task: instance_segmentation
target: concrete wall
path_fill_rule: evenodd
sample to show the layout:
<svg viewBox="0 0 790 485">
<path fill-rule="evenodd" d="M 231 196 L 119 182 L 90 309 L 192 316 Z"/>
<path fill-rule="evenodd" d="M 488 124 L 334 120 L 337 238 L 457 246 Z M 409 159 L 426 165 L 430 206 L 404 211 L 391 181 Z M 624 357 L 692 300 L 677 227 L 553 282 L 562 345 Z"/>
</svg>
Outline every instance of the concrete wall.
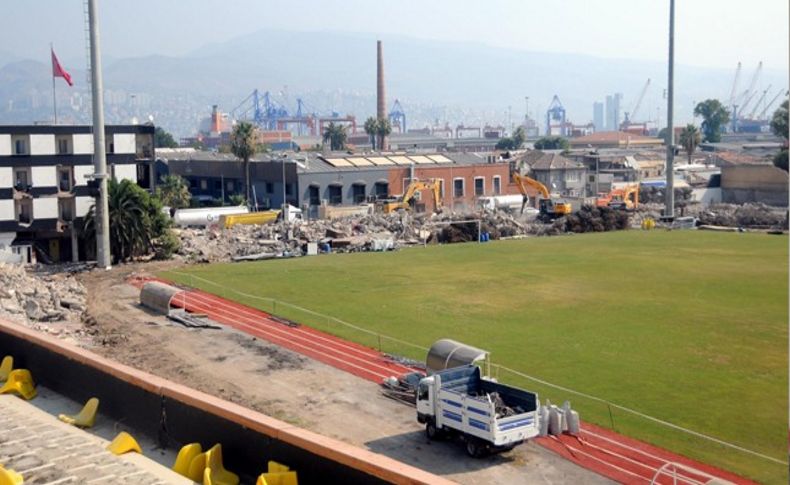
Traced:
<svg viewBox="0 0 790 485">
<path fill-rule="evenodd" d="M 722 167 L 721 179 L 722 201 L 726 203 L 733 203 L 740 204 L 748 202 L 760 202 L 772 205 L 784 207 L 788 206 L 788 173 L 770 164 L 745 164 L 739 165 Z"/>
<path fill-rule="evenodd" d="M 75 155 L 84 154 L 93 154 L 93 134 L 73 134 L 73 152 Z"/>
<path fill-rule="evenodd" d="M 10 156 L 12 152 L 11 151 L 12 147 L 11 140 L 11 134 L 0 134 L 0 156 Z"/>
<path fill-rule="evenodd" d="M 533 170 L 534 178 L 542 183 L 548 188 L 551 193 L 558 193 L 564 196 L 572 196 L 581 197 L 585 196 L 585 192 L 587 181 L 586 177 L 587 173 L 586 169 L 574 169 L 570 170 Z M 579 175 L 573 176 L 569 180 L 569 175 L 574 173 Z"/>
<path fill-rule="evenodd" d="M 29 153 L 32 155 L 52 155 L 56 153 L 55 140 L 55 134 L 30 134 L 30 142 Z"/>
<path fill-rule="evenodd" d="M 114 144 L 114 149 L 113 153 L 120 154 L 132 154 L 136 153 L 136 135 L 132 133 L 126 133 L 122 134 L 116 134 L 112 135 L 112 139 Z"/>
<path fill-rule="evenodd" d="M 718 187 L 710 188 L 692 189 L 692 200 L 696 201 L 704 205 L 708 205 L 722 202 L 722 190 Z"/>
<path fill-rule="evenodd" d="M 32 173 L 32 186 L 36 188 L 57 186 L 57 171 L 55 166 L 33 166 L 31 171 Z"/>
<path fill-rule="evenodd" d="M 330 186 L 340 187 L 341 197 L 341 205 L 356 205 L 360 202 L 354 201 L 354 183 L 364 187 L 365 198 L 375 196 L 376 182 L 390 182 L 388 169 L 373 170 L 361 170 L 302 173 L 298 175 L 299 205 L 310 205 L 310 187 L 318 187 L 319 199 L 330 201 Z M 395 188 L 390 184 L 390 194 Z"/>
<path fill-rule="evenodd" d="M 14 183 L 13 176 L 13 171 L 12 167 L 0 167 L 0 188 L 9 188 L 13 187 Z"/>
</svg>

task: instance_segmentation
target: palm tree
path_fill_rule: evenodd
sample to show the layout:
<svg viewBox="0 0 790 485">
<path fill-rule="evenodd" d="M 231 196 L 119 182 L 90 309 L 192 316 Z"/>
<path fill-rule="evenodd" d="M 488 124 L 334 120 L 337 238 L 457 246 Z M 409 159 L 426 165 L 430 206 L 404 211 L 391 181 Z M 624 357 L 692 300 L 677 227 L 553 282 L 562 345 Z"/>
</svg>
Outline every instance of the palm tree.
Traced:
<svg viewBox="0 0 790 485">
<path fill-rule="evenodd" d="M 112 258 L 114 262 L 123 261 L 146 254 L 152 249 L 151 240 L 158 236 L 156 232 L 158 223 L 154 222 L 155 214 L 152 218 L 151 210 L 152 206 L 149 194 L 143 189 L 128 179 L 119 182 L 111 178 L 108 182 L 108 197 L 109 235 Z M 91 241 L 95 242 L 95 204 L 89 210 L 84 220 L 82 233 L 89 249 L 95 252 L 95 246 L 90 245 Z M 155 203 L 153 206 L 161 209 L 161 205 Z"/>
<path fill-rule="evenodd" d="M 379 136 L 379 149 L 382 150 L 386 149 L 385 142 L 386 137 L 392 133 L 392 126 L 388 118 L 377 119 L 378 130 L 377 128 L 377 133 Z"/>
<path fill-rule="evenodd" d="M 369 135 L 371 143 L 373 150 L 377 149 L 376 148 L 376 136 L 378 132 L 378 124 L 377 119 L 373 117 L 369 117 L 364 124 L 364 128 L 365 132 Z"/>
<path fill-rule="evenodd" d="M 692 124 L 687 124 L 686 128 L 683 128 L 680 134 L 679 141 L 683 147 L 687 154 L 689 164 L 691 164 L 692 156 L 693 153 L 697 147 L 701 142 L 701 134 L 697 128 L 697 127 Z"/>
<path fill-rule="evenodd" d="M 171 217 L 176 209 L 190 207 L 191 195 L 187 181 L 183 178 L 177 175 L 167 175 L 162 177 L 160 185 L 156 189 L 156 194 L 163 205 L 170 207 Z"/>
<path fill-rule="evenodd" d="M 241 122 L 234 127 L 231 137 L 231 152 L 238 158 L 243 160 L 243 168 L 245 180 L 245 198 L 249 203 L 251 194 L 250 175 L 250 165 L 249 160 L 255 154 L 256 148 L 256 130 L 255 126 L 248 122 Z"/>
<path fill-rule="evenodd" d="M 323 142 L 326 143 L 328 142 L 332 151 L 344 149 L 347 138 L 346 129 L 343 125 L 335 124 L 331 121 L 323 133 Z"/>
</svg>

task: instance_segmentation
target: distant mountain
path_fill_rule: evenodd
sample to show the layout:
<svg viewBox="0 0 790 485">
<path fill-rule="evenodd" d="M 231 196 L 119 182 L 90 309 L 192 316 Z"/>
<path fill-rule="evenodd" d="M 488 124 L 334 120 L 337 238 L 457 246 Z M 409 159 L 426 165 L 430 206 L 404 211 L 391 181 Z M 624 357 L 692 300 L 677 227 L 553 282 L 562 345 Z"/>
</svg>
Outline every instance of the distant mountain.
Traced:
<svg viewBox="0 0 790 485">
<path fill-rule="evenodd" d="M 663 90 L 666 85 L 666 66 L 662 62 L 598 58 L 584 55 L 535 52 L 492 47 L 472 42 L 445 42 L 384 35 L 385 73 L 389 106 L 399 97 L 414 127 L 437 119 L 457 123 L 504 122 L 510 105 L 513 122 L 524 117 L 525 96 L 529 96 L 530 111 L 541 122 L 553 95 L 557 94 L 565 106 L 569 119 L 579 124 L 592 120 L 592 103 L 618 91 L 624 94 L 620 112 L 629 111 L 648 77 L 652 81 L 637 118 L 656 119 L 658 107 L 664 107 Z M 157 121 L 177 126 L 187 134 L 208 111 L 211 104 L 218 103 L 228 112 L 255 88 L 271 91 L 292 110 L 299 95 L 316 110 L 355 114 L 362 119 L 375 111 L 375 36 L 329 32 L 286 32 L 267 29 L 222 43 L 206 45 L 182 57 L 151 56 L 105 62 L 105 89 L 138 95 L 138 109 L 115 110 L 117 116 L 141 115 L 140 110 L 156 111 Z M 676 110 L 678 122 L 690 120 L 693 103 L 710 97 L 724 99 L 730 92 L 734 70 L 676 66 Z M 32 90 L 47 90 L 49 65 L 24 61 L 11 63 L 0 69 L 0 121 L 7 121 L 9 113 L 3 114 L 4 103 Z M 787 72 L 766 68 L 759 86 L 787 86 Z M 116 102 L 122 107 L 122 94 Z"/>
</svg>

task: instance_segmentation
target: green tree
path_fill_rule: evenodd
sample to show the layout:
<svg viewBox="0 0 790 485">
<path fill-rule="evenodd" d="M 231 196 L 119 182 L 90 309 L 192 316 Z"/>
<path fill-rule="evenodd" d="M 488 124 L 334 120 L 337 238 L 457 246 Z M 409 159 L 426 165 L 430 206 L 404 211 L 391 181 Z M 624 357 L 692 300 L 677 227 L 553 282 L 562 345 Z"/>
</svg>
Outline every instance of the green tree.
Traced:
<svg viewBox="0 0 790 485">
<path fill-rule="evenodd" d="M 376 137 L 378 133 L 378 123 L 377 119 L 373 117 L 369 117 L 364 123 L 364 129 L 365 133 L 369 136 L 373 150 L 375 150 L 377 145 L 376 142 Z"/>
<path fill-rule="evenodd" d="M 108 183 L 109 234 L 111 255 L 114 262 L 126 261 L 155 252 L 159 255 L 158 242 L 164 249 L 160 255 L 168 257 L 179 243 L 173 238 L 169 228 L 170 222 L 162 212 L 162 203 L 132 181 L 125 179 L 119 182 L 112 178 Z M 89 210 L 84 220 L 82 232 L 87 251 L 91 255 L 95 255 L 95 204 Z"/>
<path fill-rule="evenodd" d="M 154 138 L 155 148 L 177 148 L 178 144 L 175 140 L 172 135 L 160 127 L 157 126 L 155 129 Z"/>
<path fill-rule="evenodd" d="M 241 194 L 233 194 L 229 196 L 229 198 L 231 205 L 240 206 L 245 204 L 246 202 L 243 195 Z"/>
<path fill-rule="evenodd" d="M 559 149 L 566 150 L 570 148 L 570 145 L 567 139 L 557 136 L 552 137 L 543 137 L 538 140 L 534 144 L 535 149 Z"/>
<path fill-rule="evenodd" d="M 497 143 L 495 147 L 498 150 L 503 150 L 507 151 L 515 149 L 515 143 L 513 139 L 509 137 L 505 137 L 500 139 Z"/>
<path fill-rule="evenodd" d="M 777 136 L 788 140 L 788 110 L 790 101 L 785 100 L 774 113 L 770 124 L 772 132 Z"/>
<path fill-rule="evenodd" d="M 256 127 L 250 123 L 242 121 L 235 126 L 231 135 L 231 150 L 234 155 L 243 161 L 243 168 L 245 184 L 245 200 L 250 201 L 251 188 L 250 179 L 250 158 L 255 154 L 256 144 Z"/>
<path fill-rule="evenodd" d="M 386 118 L 382 118 L 377 120 L 377 132 L 379 139 L 378 146 L 381 151 L 387 148 L 385 145 L 385 138 L 392 133 L 392 126 L 390 120 Z"/>
<path fill-rule="evenodd" d="M 191 196 L 189 189 L 189 185 L 185 179 L 177 175 L 167 175 L 162 177 L 161 182 L 156 189 L 156 195 L 163 205 L 170 207 L 171 216 L 176 209 L 185 208 L 190 206 Z"/>
<path fill-rule="evenodd" d="M 701 125 L 705 141 L 713 143 L 720 141 L 722 128 L 730 121 L 730 112 L 723 106 L 719 100 L 715 99 L 708 99 L 698 103 L 694 110 L 694 115 L 702 117 L 704 121 Z"/>
<path fill-rule="evenodd" d="M 775 155 L 773 159 L 773 164 L 777 167 L 783 170 L 788 171 L 788 149 L 785 148 Z"/>
<path fill-rule="evenodd" d="M 324 143 L 329 143 L 332 151 L 345 149 L 347 137 L 345 126 L 331 122 L 325 129 L 323 135 L 323 139 Z"/>
<path fill-rule="evenodd" d="M 519 126 L 514 132 L 512 136 L 513 144 L 515 149 L 518 149 L 522 147 L 527 138 L 526 133 L 523 127 Z"/>
<path fill-rule="evenodd" d="M 669 143 L 668 137 L 669 133 L 667 127 L 665 127 L 660 129 L 657 135 L 657 137 L 663 140 L 665 144 L 665 145 Z"/>
<path fill-rule="evenodd" d="M 679 143 L 683 147 L 687 154 L 688 163 L 691 164 L 693 154 L 697 147 L 701 141 L 701 135 L 697 127 L 692 124 L 687 124 L 687 126 L 680 132 Z"/>
</svg>

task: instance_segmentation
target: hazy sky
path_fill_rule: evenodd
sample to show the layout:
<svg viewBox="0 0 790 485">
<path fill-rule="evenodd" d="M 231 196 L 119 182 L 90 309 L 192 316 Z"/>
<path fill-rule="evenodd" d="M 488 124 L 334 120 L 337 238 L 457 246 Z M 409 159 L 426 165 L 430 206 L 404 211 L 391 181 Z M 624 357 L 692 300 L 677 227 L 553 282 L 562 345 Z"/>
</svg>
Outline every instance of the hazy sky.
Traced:
<svg viewBox="0 0 790 485">
<path fill-rule="evenodd" d="M 268 27 L 284 30 L 327 30 L 392 34 L 443 40 L 463 40 L 528 50 L 567 52 L 619 58 L 666 59 L 668 0 L 397 0 L 386 2 L 367 0 L 317 1 L 275 0 L 99 0 L 104 55 L 110 57 L 142 56 L 152 54 L 175 55 L 186 53 L 208 43 L 218 42 Z M 766 68 L 788 70 L 788 0 L 677 0 L 676 54 L 678 63 L 714 67 L 734 67 L 740 59 L 749 70 L 762 59 Z M 51 40 L 62 57 L 83 61 L 84 55 L 82 0 L 4 1 L 0 32 L 0 49 L 25 57 L 46 58 L 48 44 Z"/>
</svg>

